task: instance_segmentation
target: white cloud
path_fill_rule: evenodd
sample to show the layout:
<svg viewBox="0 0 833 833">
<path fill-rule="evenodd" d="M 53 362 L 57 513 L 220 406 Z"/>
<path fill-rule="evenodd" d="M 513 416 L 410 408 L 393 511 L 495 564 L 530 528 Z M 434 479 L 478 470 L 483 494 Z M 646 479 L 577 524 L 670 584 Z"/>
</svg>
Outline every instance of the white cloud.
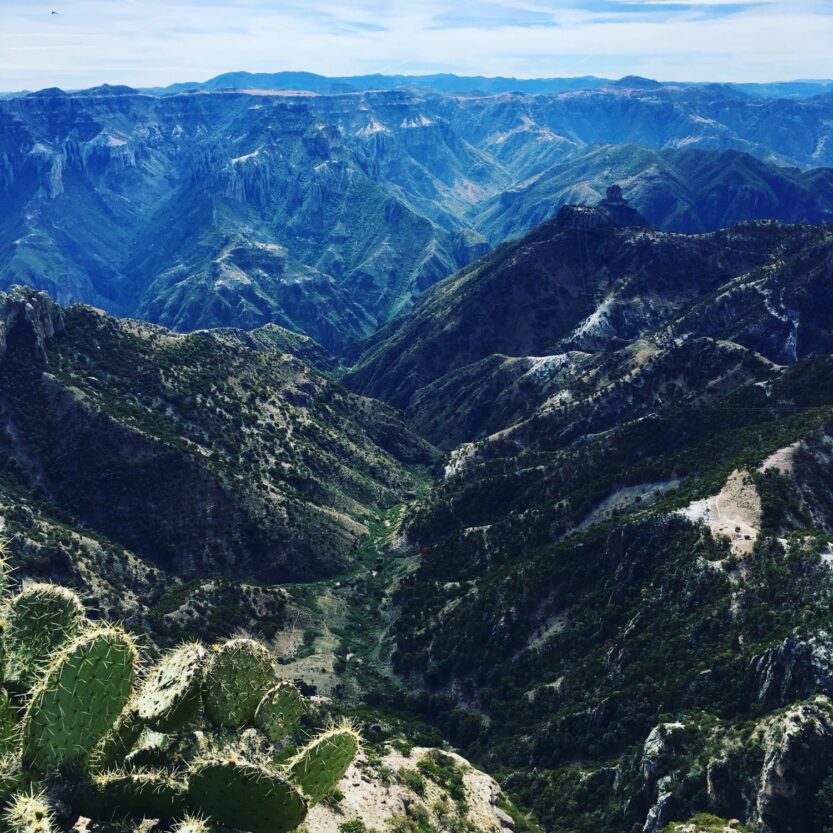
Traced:
<svg viewBox="0 0 833 833">
<path fill-rule="evenodd" d="M 833 41 L 833 12 L 828 1 L 804 0 L 787 4 L 778 0 L 694 0 L 684 3 L 661 0 L 471 0 L 463 17 L 455 0 L 354 0 L 350 3 L 316 0 L 277 3 L 270 0 L 177 0 L 0 0 L 0 89 L 34 88 L 55 85 L 73 88 L 107 82 L 144 86 L 205 78 L 229 70 L 271 71 L 304 69 L 325 74 L 447 71 L 472 74 L 531 76 L 595 74 L 614 77 L 634 73 L 675 80 L 770 80 L 831 76 L 830 45 Z"/>
</svg>

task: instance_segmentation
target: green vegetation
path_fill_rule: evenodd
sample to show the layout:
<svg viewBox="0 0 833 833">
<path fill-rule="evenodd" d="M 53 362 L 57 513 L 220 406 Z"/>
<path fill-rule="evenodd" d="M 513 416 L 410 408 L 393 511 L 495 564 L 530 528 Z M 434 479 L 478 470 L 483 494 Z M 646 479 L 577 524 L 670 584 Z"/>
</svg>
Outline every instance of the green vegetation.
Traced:
<svg viewBox="0 0 833 833">
<path fill-rule="evenodd" d="M 425 759 L 421 760 L 417 765 L 419 772 L 430 778 L 446 790 L 455 801 L 462 803 L 465 799 L 465 791 L 462 774 L 459 766 L 451 757 L 438 750 L 432 750 Z"/>
<path fill-rule="evenodd" d="M 751 833 L 751 829 L 745 825 L 719 818 L 710 814 L 698 814 L 685 823 L 674 823 L 664 828 L 662 833 Z"/>
<path fill-rule="evenodd" d="M 135 684 L 136 649 L 123 631 L 103 625 L 90 631 L 72 596 L 35 583 L 8 605 L 0 738 L 9 754 L 0 782 L 30 816 L 51 771 L 62 771 L 74 811 L 180 819 L 186 830 L 200 811 L 220 825 L 280 833 L 301 824 L 312 801 L 338 814 L 343 796 L 333 785 L 355 755 L 356 735 L 345 725 L 303 745 L 301 737 L 320 722 L 302 695 L 323 694 L 368 726 L 367 776 L 415 800 L 392 824 L 394 833 L 469 833 L 465 766 L 444 749 L 413 754 L 413 746 L 454 746 L 505 786 L 501 807 L 523 833 L 617 833 L 641 824 L 659 799 L 706 831 L 723 822 L 696 813 L 750 818 L 777 795 L 795 833 L 830 827 L 827 704 L 806 700 L 829 686 L 831 645 L 833 362 L 826 352 L 829 327 L 810 303 L 828 291 L 829 233 L 759 224 L 696 241 L 600 226 L 593 243 L 598 275 L 583 266 L 583 235 L 544 226 L 444 284 L 405 321 L 380 335 L 349 380 L 401 401 L 412 425 L 450 449 L 467 440 L 433 484 L 427 474 L 439 456 L 386 407 L 357 395 L 257 336 L 231 332 L 176 334 L 76 307 L 62 314 L 65 330 L 44 340 L 25 321 L 9 324 L 0 375 L 2 513 L 24 576 L 62 573 L 148 633 L 153 667 Z M 767 321 L 773 299 L 804 316 L 798 347 Z M 98 669 L 107 671 L 110 698 L 76 726 L 64 689 L 83 702 L 102 687 Z M 579 327 L 609 297 L 611 331 Z M 235 633 L 257 633 L 286 650 L 276 666 L 264 645 Z M 61 742 L 44 741 L 55 714 L 67 715 Z M 163 652 L 184 635 L 219 641 L 210 652 L 194 642 Z M 346 816 L 342 833 L 364 833 Z"/>
<path fill-rule="evenodd" d="M 424 776 L 418 769 L 406 769 L 400 770 L 399 777 L 403 784 L 419 796 L 425 796 L 426 784 Z"/>
</svg>

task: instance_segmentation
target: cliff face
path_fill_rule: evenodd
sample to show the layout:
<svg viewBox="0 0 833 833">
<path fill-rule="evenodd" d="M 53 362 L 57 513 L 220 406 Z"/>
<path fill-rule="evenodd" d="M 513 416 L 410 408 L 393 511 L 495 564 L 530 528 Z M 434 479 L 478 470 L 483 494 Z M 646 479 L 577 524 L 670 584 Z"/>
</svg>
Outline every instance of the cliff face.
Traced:
<svg viewBox="0 0 833 833">
<path fill-rule="evenodd" d="M 404 95 L 308 97 L 219 94 L 165 98 L 102 90 L 72 97 L 53 90 L 0 103 L 2 200 L 7 207 L 0 230 L 0 283 L 25 282 L 49 290 L 60 302 L 85 301 L 118 313 L 138 314 L 181 330 L 217 325 L 256 326 L 271 322 L 302 331 L 336 351 L 409 305 L 417 293 L 471 258 L 479 243 L 462 246 L 457 235 L 461 227 L 438 203 L 455 190 L 483 189 L 499 174 L 482 167 L 478 184 L 465 184 L 463 170 L 476 167 L 479 155 L 422 112 L 423 102 Z"/>
<path fill-rule="evenodd" d="M 41 359 L 45 359 L 47 340 L 64 330 L 64 321 L 62 311 L 45 292 L 35 292 L 16 286 L 10 293 L 0 293 L 0 362 L 5 356 L 10 338 L 14 339 L 16 333 L 25 332 L 29 333 L 34 341 L 35 354 Z"/>
</svg>

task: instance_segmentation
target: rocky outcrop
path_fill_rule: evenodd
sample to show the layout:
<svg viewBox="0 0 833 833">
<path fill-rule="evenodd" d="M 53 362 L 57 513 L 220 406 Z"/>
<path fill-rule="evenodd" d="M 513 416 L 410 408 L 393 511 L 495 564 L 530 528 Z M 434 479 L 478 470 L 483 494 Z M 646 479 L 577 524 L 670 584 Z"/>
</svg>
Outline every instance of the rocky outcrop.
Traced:
<svg viewBox="0 0 833 833">
<path fill-rule="evenodd" d="M 729 738 L 722 753 L 710 761 L 708 767 L 708 796 L 711 809 L 723 816 L 745 819 L 763 833 L 814 833 L 815 797 L 821 783 L 833 763 L 833 704 L 828 697 L 818 696 L 809 702 L 795 704 L 779 714 L 763 719 L 744 742 Z"/>
<path fill-rule="evenodd" d="M 756 811 L 756 817 L 762 833 L 810 833 L 813 828 L 813 797 L 833 763 L 833 704 L 827 696 L 818 696 L 810 702 L 796 705 L 766 723 L 761 740 L 764 756 L 760 777 Z"/>
<path fill-rule="evenodd" d="M 673 768 L 673 758 L 681 752 L 686 730 L 682 723 L 673 722 L 659 724 L 651 731 L 643 746 L 641 764 L 644 788 L 647 800 L 651 805 L 646 817 L 642 833 L 658 833 L 673 819 L 676 806 L 671 772 Z"/>
<path fill-rule="evenodd" d="M 369 832 L 395 829 L 394 825 L 404 820 L 424 818 L 438 830 L 462 828 L 477 833 L 505 833 L 514 829 L 515 823 L 511 815 L 502 808 L 503 798 L 501 788 L 493 778 L 473 768 L 467 760 L 456 754 L 416 746 L 405 754 L 389 747 L 373 763 L 361 752 L 340 783 L 340 792 L 344 795 L 336 803 L 322 802 L 311 810 L 305 825 L 311 833 L 337 833 L 352 822 L 360 821 Z M 458 776 L 463 790 L 451 795 L 447 787 L 431 777 L 423 768 L 438 760 Z"/>
<path fill-rule="evenodd" d="M 683 724 L 678 722 L 658 724 L 650 733 L 646 739 L 643 747 L 641 763 L 643 778 L 646 787 L 649 791 L 653 791 L 659 779 L 668 773 L 670 760 L 680 747 L 685 728 Z"/>
<path fill-rule="evenodd" d="M 754 815 L 757 799 L 757 781 L 750 780 L 749 769 L 743 750 L 733 747 L 709 762 L 707 768 L 707 791 L 709 806 L 713 811 L 729 817 L 750 818 Z"/>
<path fill-rule="evenodd" d="M 559 210 L 555 221 L 556 227 L 566 229 L 591 229 L 609 226 L 648 228 L 649 224 L 642 214 L 628 205 L 619 186 L 615 185 L 607 189 L 607 197 L 594 207 L 583 205 L 565 205 Z"/>
<path fill-rule="evenodd" d="M 45 359 L 45 341 L 64 329 L 63 311 L 52 300 L 47 293 L 34 290 L 30 288 L 16 286 L 8 293 L 0 293 L 0 361 L 5 356 L 9 338 L 15 334 L 26 335 L 34 340 L 35 348 L 40 358 Z"/>
<path fill-rule="evenodd" d="M 833 696 L 833 638 L 824 630 L 809 638 L 801 639 L 796 636 L 787 637 L 781 644 L 766 651 L 751 662 L 749 673 L 754 699 L 766 708 L 777 708 L 819 693 Z"/>
<path fill-rule="evenodd" d="M 648 812 L 641 833 L 659 833 L 672 821 L 677 811 L 678 802 L 673 791 L 673 781 L 671 776 L 665 776 L 658 781 L 656 801 Z"/>
</svg>

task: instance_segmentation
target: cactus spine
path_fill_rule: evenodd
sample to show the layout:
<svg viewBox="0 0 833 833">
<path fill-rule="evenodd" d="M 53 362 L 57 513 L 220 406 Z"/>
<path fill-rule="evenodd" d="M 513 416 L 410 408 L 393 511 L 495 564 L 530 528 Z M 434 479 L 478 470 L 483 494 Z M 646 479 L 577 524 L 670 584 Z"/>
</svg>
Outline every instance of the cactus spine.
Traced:
<svg viewBox="0 0 833 833">
<path fill-rule="evenodd" d="M 183 819 L 178 822 L 172 829 L 171 833 L 213 833 L 213 827 L 209 821 L 198 816 L 186 815 Z"/>
<path fill-rule="evenodd" d="M 255 714 L 255 724 L 268 738 L 277 744 L 289 735 L 297 728 L 299 721 L 305 710 L 304 699 L 295 685 L 288 681 L 282 681 L 268 690 L 262 699 Z"/>
<path fill-rule="evenodd" d="M 138 695 L 134 706 L 136 714 L 142 723 L 164 732 L 179 729 L 197 714 L 202 689 L 206 652 L 202 645 L 191 643 L 182 646 L 169 654 L 150 671 Z"/>
<path fill-rule="evenodd" d="M 194 765 L 189 776 L 188 796 L 192 806 L 199 807 L 222 824 L 256 833 L 288 833 L 303 822 L 307 813 L 307 804 L 298 789 L 276 773 L 264 767 L 239 760 L 228 759 L 203 761 Z"/>
<path fill-rule="evenodd" d="M 110 772 L 95 776 L 85 785 L 76 799 L 76 807 L 84 814 L 96 819 L 105 820 L 116 818 L 129 819 L 155 818 L 171 822 L 187 812 L 186 786 L 165 772 L 152 770 L 144 772 Z"/>
<path fill-rule="evenodd" d="M 5 684 L 27 689 L 32 685 L 41 668 L 49 662 L 51 655 L 65 643 L 79 634 L 83 627 L 84 619 L 84 608 L 76 595 L 63 587 L 41 583 L 32 583 L 12 598 L 7 606 L 4 639 L 5 656 L 4 675 Z"/>
<path fill-rule="evenodd" d="M 346 723 L 325 731 L 301 750 L 289 763 L 287 768 L 293 783 L 298 785 L 311 805 L 318 803 L 332 790 L 341 779 L 358 751 L 361 738 L 352 726 Z"/>
<path fill-rule="evenodd" d="M 24 793 L 18 793 L 11 801 L 4 814 L 5 827 L 12 833 L 53 833 L 56 829 L 52 811 L 44 796 Z"/>
</svg>

